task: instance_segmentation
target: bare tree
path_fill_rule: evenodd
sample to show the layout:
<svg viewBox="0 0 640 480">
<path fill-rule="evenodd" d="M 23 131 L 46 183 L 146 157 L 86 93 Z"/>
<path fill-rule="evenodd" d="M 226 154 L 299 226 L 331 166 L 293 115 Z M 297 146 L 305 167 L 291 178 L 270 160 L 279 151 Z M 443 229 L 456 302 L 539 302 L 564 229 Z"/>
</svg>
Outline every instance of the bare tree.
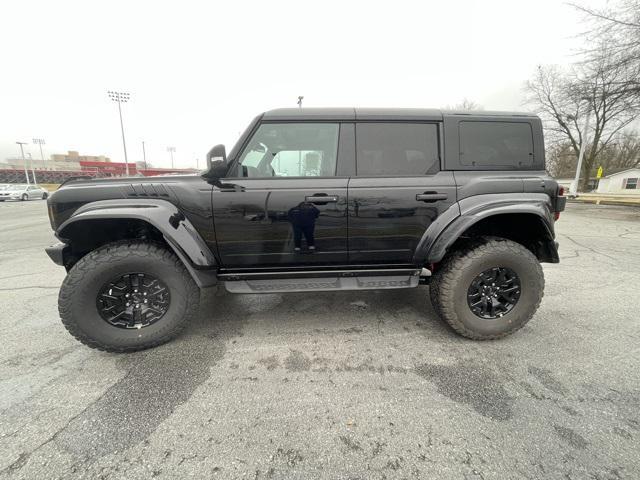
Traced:
<svg viewBox="0 0 640 480">
<path fill-rule="evenodd" d="M 474 111 L 483 110 L 482 106 L 473 101 L 468 99 L 465 97 L 461 102 L 452 106 L 448 105 L 444 108 L 448 110 L 470 111 Z"/>
<path fill-rule="evenodd" d="M 640 95 L 640 0 L 617 0 L 610 3 L 603 9 L 594 9 L 575 4 L 571 5 L 582 13 L 587 29 L 584 33 L 586 47 L 582 51 L 586 62 L 599 61 L 603 55 L 607 56 L 607 63 L 614 68 L 627 72 L 624 76 L 619 75 L 618 80 L 626 85 L 627 89 Z M 608 46 L 605 50 L 598 47 L 604 43 Z"/>
<path fill-rule="evenodd" d="M 603 167 L 605 174 L 621 170 L 638 167 L 640 166 L 640 135 L 630 132 L 624 132 L 616 137 L 612 143 L 604 149 L 598 159 L 598 164 Z"/>
<path fill-rule="evenodd" d="M 612 141 L 612 139 L 632 123 L 640 111 L 640 95 L 636 95 L 624 80 L 628 73 L 625 65 L 610 63 L 610 58 L 605 53 L 607 46 L 601 45 L 602 54 L 588 62 L 578 64 L 565 71 L 553 66 L 541 66 L 532 80 L 527 83 L 528 102 L 544 120 L 548 143 L 567 142 L 577 157 L 585 137 L 584 126 L 587 113 L 591 116 L 589 136 L 581 174 L 583 191 L 588 184 L 589 174 L 593 169 L 597 157 Z"/>
<path fill-rule="evenodd" d="M 640 136 L 632 132 L 623 132 L 615 136 L 606 147 L 602 148 L 591 169 L 588 173 L 590 177 L 595 176 L 599 167 L 602 167 L 605 175 L 630 168 L 640 167 Z M 575 173 L 577 159 L 571 143 L 566 140 L 549 145 L 546 156 L 547 168 L 552 175 L 559 178 L 571 178 Z"/>
</svg>

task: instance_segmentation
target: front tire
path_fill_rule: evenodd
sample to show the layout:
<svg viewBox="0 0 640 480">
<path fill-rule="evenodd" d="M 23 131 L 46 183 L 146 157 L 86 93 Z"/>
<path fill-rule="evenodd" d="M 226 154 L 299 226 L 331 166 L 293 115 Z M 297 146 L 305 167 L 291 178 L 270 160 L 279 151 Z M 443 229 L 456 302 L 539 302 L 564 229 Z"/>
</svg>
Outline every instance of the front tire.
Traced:
<svg viewBox="0 0 640 480">
<path fill-rule="evenodd" d="M 544 275 L 538 260 L 527 248 L 513 241 L 495 237 L 482 238 L 480 242 L 456 252 L 446 259 L 433 275 L 430 287 L 430 295 L 432 304 L 440 317 L 462 336 L 477 340 L 486 340 L 502 338 L 522 328 L 532 317 L 540 305 L 544 289 Z"/>
<path fill-rule="evenodd" d="M 140 241 L 122 241 L 106 245 L 87 254 L 71 268 L 60 289 L 58 307 L 63 324 L 74 337 L 89 347 L 111 352 L 131 352 L 158 346 L 177 336 L 197 312 L 199 303 L 199 289 L 181 262 L 173 253 L 159 245 Z"/>
<path fill-rule="evenodd" d="M 23 194 L 21 197 L 21 201 L 26 201 L 28 200 L 28 196 L 27 194 Z"/>
</svg>

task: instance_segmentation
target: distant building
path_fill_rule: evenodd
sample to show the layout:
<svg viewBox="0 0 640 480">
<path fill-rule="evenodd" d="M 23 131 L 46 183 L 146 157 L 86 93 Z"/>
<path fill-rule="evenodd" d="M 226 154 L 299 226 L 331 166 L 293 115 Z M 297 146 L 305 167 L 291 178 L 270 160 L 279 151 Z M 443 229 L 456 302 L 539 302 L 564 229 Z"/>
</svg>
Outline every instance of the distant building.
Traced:
<svg viewBox="0 0 640 480">
<path fill-rule="evenodd" d="M 111 162 L 110 158 L 103 155 L 98 156 L 84 155 L 80 155 L 78 151 L 69 151 L 65 154 L 52 154 L 50 157 L 52 161 L 57 162 L 79 162 L 83 161 L 88 162 Z"/>
<path fill-rule="evenodd" d="M 53 154 L 43 164 L 42 160 L 26 158 L 27 168 L 30 172 L 35 169 L 37 181 L 41 183 L 60 183 L 73 176 L 84 175 L 97 178 L 112 177 L 122 177 L 127 175 L 127 165 L 123 162 L 112 162 L 110 158 L 105 156 L 97 156 L 81 155 L 76 151 L 68 151 L 67 154 Z M 22 158 L 6 158 L 5 163 L 0 163 L 0 183 L 15 183 L 24 182 L 25 177 L 24 170 L 24 163 Z M 145 164 L 141 162 L 129 162 L 128 167 L 129 176 L 150 176 L 180 174 L 196 174 L 197 170 L 189 168 L 166 169 L 160 168 L 141 168 Z"/>
<path fill-rule="evenodd" d="M 597 193 L 624 194 L 640 195 L 640 168 L 632 168 L 605 176 L 600 179 L 597 189 Z"/>
</svg>

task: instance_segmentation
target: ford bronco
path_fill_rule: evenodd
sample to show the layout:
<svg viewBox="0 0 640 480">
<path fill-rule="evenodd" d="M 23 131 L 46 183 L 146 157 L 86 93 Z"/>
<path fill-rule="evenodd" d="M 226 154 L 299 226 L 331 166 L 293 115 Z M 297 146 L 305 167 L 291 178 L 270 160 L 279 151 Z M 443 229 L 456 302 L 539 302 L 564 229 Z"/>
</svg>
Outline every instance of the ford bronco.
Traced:
<svg viewBox="0 0 640 480">
<path fill-rule="evenodd" d="M 476 340 L 497 339 L 522 328 L 535 313 L 543 297 L 544 277 L 540 262 L 559 262 L 554 224 L 565 205 L 563 191 L 545 171 L 545 155 L 541 120 L 533 114 L 499 112 L 452 112 L 428 109 L 278 109 L 257 115 L 227 155 L 223 145 L 214 146 L 207 156 L 208 170 L 196 175 L 71 180 L 48 198 L 49 220 L 60 242 L 46 249 L 51 259 L 68 271 L 59 293 L 59 314 L 70 334 L 91 347 L 124 353 L 156 346 L 176 337 L 198 310 L 201 287 L 224 286 L 229 292 L 245 294 L 411 288 L 428 283 L 431 301 L 437 313 L 459 334 Z"/>
</svg>

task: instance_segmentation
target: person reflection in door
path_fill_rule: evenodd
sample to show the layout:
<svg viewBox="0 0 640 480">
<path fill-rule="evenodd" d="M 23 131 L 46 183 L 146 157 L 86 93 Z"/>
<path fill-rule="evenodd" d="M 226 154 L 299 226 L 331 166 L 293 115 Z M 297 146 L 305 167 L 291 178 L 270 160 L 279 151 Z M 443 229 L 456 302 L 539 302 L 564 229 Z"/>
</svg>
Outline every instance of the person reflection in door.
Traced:
<svg viewBox="0 0 640 480">
<path fill-rule="evenodd" d="M 316 250 L 314 237 L 315 223 L 319 215 L 319 210 L 312 204 L 308 202 L 302 202 L 288 211 L 288 219 L 291 223 L 293 228 L 294 242 L 294 251 L 297 253 L 301 251 L 302 237 L 304 236 L 309 252 L 313 252 Z"/>
</svg>

